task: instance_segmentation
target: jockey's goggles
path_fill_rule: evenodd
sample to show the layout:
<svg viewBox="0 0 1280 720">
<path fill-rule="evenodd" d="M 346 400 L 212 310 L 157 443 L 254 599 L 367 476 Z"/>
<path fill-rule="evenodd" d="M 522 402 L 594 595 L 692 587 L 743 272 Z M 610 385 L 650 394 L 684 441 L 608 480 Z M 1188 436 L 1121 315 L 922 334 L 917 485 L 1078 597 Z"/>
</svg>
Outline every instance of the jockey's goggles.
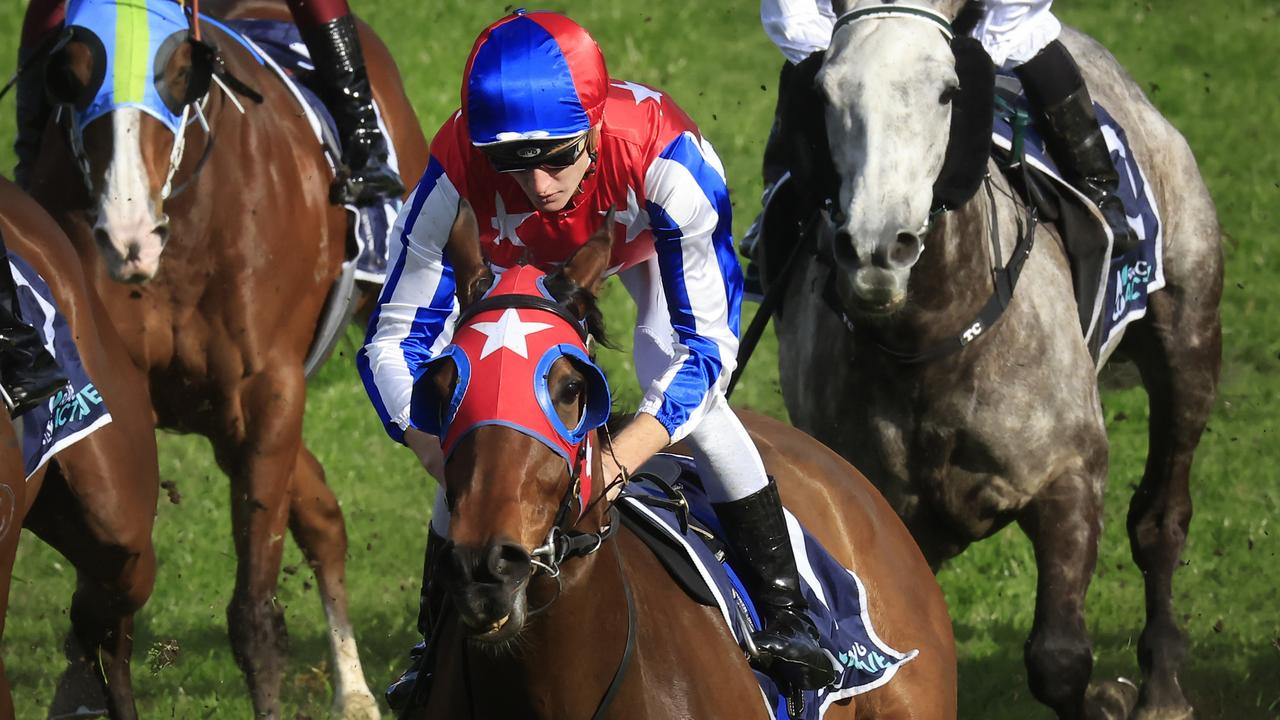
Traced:
<svg viewBox="0 0 1280 720">
<path fill-rule="evenodd" d="M 538 168 L 549 170 L 560 170 L 575 164 L 586 149 L 588 133 L 582 133 L 572 138 L 525 139 L 483 146 L 481 148 L 498 173 L 512 173 L 532 170 Z"/>
</svg>

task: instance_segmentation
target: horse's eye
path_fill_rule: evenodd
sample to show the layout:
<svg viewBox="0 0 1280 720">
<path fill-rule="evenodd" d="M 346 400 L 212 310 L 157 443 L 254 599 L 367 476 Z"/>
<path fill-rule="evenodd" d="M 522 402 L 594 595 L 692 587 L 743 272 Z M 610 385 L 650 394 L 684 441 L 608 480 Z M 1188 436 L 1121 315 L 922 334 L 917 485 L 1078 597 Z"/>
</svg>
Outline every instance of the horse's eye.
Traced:
<svg viewBox="0 0 1280 720">
<path fill-rule="evenodd" d="M 576 380 L 571 380 L 562 385 L 558 394 L 558 399 L 561 404 L 575 404 L 579 401 L 585 385 L 580 381 Z"/>
<path fill-rule="evenodd" d="M 944 105 L 951 103 L 960 92 L 960 87 L 957 85 L 950 85 L 943 90 L 939 97 L 939 104 Z"/>
</svg>

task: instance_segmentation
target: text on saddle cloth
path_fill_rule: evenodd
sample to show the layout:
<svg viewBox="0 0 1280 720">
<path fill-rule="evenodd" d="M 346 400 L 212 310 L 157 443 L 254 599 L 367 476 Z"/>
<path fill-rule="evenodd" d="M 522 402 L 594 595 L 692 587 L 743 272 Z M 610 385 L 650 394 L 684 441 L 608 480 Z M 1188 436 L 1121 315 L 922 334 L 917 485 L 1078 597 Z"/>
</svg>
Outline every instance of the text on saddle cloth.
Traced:
<svg viewBox="0 0 1280 720">
<path fill-rule="evenodd" d="M 68 379 L 68 386 L 44 403 L 21 416 L 21 441 L 25 475 L 28 479 L 57 453 L 110 423 L 112 419 L 104 400 L 85 369 L 66 318 L 58 308 L 52 292 L 42 277 L 18 255 L 10 251 L 8 261 L 17 289 L 18 299 L 23 319 L 40 333 L 46 348 L 53 356 Z"/>
<path fill-rule="evenodd" d="M 1134 153 L 1123 128 L 1105 108 L 1095 103 L 1095 111 L 1120 179 L 1117 195 L 1124 207 L 1131 230 L 1138 239 L 1137 248 L 1104 264 L 1100 253 L 1093 267 L 1076 270 L 1093 274 L 1098 280 L 1091 285 L 1102 290 L 1096 297 L 1081 297 L 1076 300 L 1093 310 L 1087 337 L 1099 334 L 1099 362 L 1105 360 L 1120 340 L 1127 325 L 1145 315 L 1148 295 L 1165 286 L 1163 259 L 1163 226 L 1151 186 Z M 1029 168 L 1049 179 L 1059 191 L 1074 197 L 1081 203 L 1090 203 L 1063 176 L 1047 150 L 1042 135 L 1031 125 L 1019 136 L 1012 121 L 1012 111 L 1027 109 L 1026 99 L 1015 76 L 1003 73 L 999 78 L 1002 103 L 997 105 L 992 140 L 995 151 L 1011 152 L 1015 145 L 1020 145 Z M 1099 219 L 1095 219 L 1100 230 L 1110 242 L 1110 229 Z"/>
</svg>

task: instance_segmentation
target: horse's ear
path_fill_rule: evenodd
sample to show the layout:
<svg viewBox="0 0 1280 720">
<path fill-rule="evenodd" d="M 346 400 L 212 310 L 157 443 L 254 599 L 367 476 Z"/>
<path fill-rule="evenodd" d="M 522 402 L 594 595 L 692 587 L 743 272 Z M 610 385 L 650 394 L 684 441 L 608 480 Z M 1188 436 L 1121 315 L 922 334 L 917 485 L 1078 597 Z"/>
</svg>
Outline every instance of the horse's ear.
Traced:
<svg viewBox="0 0 1280 720">
<path fill-rule="evenodd" d="M 612 255 L 613 231 L 615 220 L 615 209 L 610 209 L 606 215 L 603 222 L 586 243 L 573 254 L 558 273 L 578 287 L 584 289 L 594 297 L 598 295 L 601 286 Z"/>
<path fill-rule="evenodd" d="M 461 307 L 465 308 L 483 296 L 493 283 L 494 276 L 484 259 L 481 252 L 477 219 L 469 202 L 464 198 L 459 201 L 458 210 L 446 246 L 447 257 L 454 271 L 457 296 Z"/>
</svg>

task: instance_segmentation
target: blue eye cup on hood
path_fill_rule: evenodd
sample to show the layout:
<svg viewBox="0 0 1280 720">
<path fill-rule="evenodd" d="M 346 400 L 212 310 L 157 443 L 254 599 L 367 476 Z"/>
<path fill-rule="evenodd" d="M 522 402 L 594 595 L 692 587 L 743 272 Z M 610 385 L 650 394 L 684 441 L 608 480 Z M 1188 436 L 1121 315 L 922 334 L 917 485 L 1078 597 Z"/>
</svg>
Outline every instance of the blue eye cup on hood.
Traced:
<svg viewBox="0 0 1280 720">
<path fill-rule="evenodd" d="M 410 405 L 410 421 L 413 427 L 443 439 L 447 431 L 464 399 L 471 375 L 471 363 L 465 352 L 455 345 L 450 344 L 438 355 L 420 366 L 414 377 Z M 428 382 L 422 379 L 428 375 L 441 363 L 451 361 L 455 364 L 458 374 L 457 384 L 447 407 L 442 407 L 434 387 L 427 387 Z"/>
<path fill-rule="evenodd" d="M 81 130 L 92 121 L 118 108 L 134 107 L 154 117 L 176 134 L 179 129 L 183 103 L 166 102 L 161 92 L 163 85 L 162 70 L 182 42 L 189 40 L 189 25 L 183 8 L 171 0 L 73 0 L 68 7 L 66 24 L 73 40 L 87 43 L 94 52 L 94 83 L 86 90 L 93 95 L 87 102 L 76 104 L 76 123 Z"/>
<path fill-rule="evenodd" d="M 604 373 L 583 350 L 573 345 L 560 344 L 547 349 L 535 369 L 534 377 L 536 398 L 543 411 L 562 438 L 572 444 L 580 443 L 590 431 L 606 423 L 611 413 L 611 395 Z M 575 428 L 571 430 L 564 425 L 556 411 L 548 384 L 548 377 L 552 364 L 563 356 L 577 361 L 588 383 L 587 402 L 583 414 Z"/>
</svg>

